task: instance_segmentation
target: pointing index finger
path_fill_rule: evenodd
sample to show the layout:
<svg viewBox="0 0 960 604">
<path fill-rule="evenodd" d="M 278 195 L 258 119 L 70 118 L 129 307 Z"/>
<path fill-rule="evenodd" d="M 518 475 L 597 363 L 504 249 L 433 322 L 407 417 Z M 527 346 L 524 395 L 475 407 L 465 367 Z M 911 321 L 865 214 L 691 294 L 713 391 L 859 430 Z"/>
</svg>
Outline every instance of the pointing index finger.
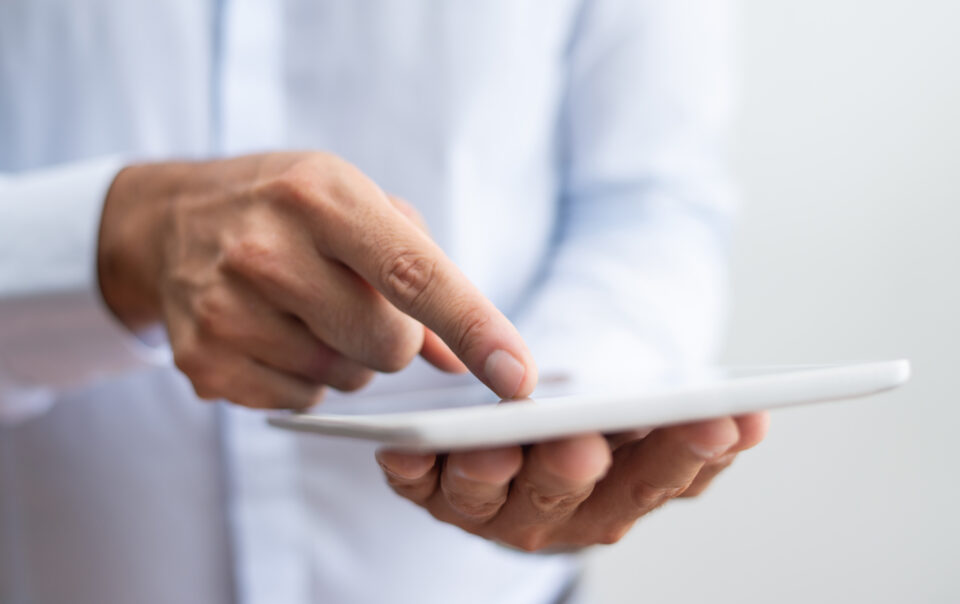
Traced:
<svg viewBox="0 0 960 604">
<path fill-rule="evenodd" d="M 399 309 L 422 323 L 438 335 L 466 365 L 470 370 L 499 396 L 506 398 L 528 396 L 536 385 L 537 371 L 531 354 L 514 326 L 466 277 L 428 236 L 389 202 L 385 194 L 375 188 L 365 202 L 350 204 L 350 212 L 342 214 L 343 228 L 326 229 L 326 243 L 334 255 L 362 277 Z"/>
</svg>

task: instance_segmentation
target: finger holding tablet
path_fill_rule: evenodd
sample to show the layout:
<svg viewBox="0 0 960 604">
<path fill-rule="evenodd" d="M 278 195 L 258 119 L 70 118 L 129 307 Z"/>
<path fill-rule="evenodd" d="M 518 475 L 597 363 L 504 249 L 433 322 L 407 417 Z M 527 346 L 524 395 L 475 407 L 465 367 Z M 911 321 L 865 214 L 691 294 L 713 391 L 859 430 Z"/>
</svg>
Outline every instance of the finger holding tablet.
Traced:
<svg viewBox="0 0 960 604">
<path fill-rule="evenodd" d="M 381 450 L 376 455 L 395 491 L 428 510 L 435 517 L 477 535 L 526 551 L 576 548 L 617 542 L 640 517 L 674 498 L 699 494 L 720 471 L 729 465 L 736 453 L 756 445 L 765 435 L 767 423 L 764 413 L 734 418 L 727 417 L 656 429 L 611 451 L 610 442 L 598 433 L 583 434 L 531 445 L 458 452 L 436 456 Z"/>
<path fill-rule="evenodd" d="M 651 391 L 614 392 L 538 397 L 535 403 L 471 407 L 364 417 L 363 422 L 336 421 L 320 416 L 270 420 L 282 427 L 375 439 L 394 446 L 460 451 L 446 455 L 431 455 L 415 501 L 440 519 L 497 542 L 528 551 L 563 550 L 619 541 L 638 519 L 674 498 L 698 496 L 741 453 L 761 443 L 769 428 L 769 409 L 793 405 L 860 398 L 891 390 L 909 380 L 910 364 L 904 360 L 814 366 L 759 368 L 721 373 L 717 381 Z M 458 480 L 445 479 L 444 472 L 461 471 L 489 454 L 493 444 L 524 442 L 522 463 L 503 461 L 498 478 L 470 491 L 470 508 L 484 514 L 463 513 L 464 488 Z M 377 455 L 386 470 L 408 464 L 414 455 L 382 450 Z M 391 481 L 400 495 L 406 492 Z M 441 397 L 452 398 L 448 390 Z"/>
</svg>

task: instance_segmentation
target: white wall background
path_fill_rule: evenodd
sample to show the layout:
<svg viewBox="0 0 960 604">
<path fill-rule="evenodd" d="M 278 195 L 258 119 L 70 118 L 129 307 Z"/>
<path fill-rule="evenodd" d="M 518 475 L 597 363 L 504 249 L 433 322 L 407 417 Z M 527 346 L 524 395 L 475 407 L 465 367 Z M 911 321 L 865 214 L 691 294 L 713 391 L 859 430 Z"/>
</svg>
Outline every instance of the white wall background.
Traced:
<svg viewBox="0 0 960 604">
<path fill-rule="evenodd" d="M 726 362 L 743 364 L 908 357 L 913 361 L 915 377 L 907 389 L 872 400 L 776 412 L 768 441 L 742 457 L 700 500 L 674 503 L 642 521 L 623 543 L 594 553 L 588 580 L 599 602 L 765 602 L 960 602 L 960 377 L 960 0 L 747 0 L 744 4 L 744 84 L 736 166 L 746 204 L 733 262 L 735 302 Z"/>
</svg>

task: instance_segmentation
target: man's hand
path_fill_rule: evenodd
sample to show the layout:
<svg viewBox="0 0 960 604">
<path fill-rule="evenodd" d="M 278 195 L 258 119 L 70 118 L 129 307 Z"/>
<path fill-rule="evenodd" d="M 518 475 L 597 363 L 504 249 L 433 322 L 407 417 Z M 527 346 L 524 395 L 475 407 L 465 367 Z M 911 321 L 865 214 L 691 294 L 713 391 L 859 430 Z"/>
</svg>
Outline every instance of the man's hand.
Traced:
<svg viewBox="0 0 960 604">
<path fill-rule="evenodd" d="M 147 164 L 126 168 L 116 177 L 105 203 L 101 224 L 98 263 L 101 288 L 106 304 L 131 330 L 164 321 L 177 364 L 202 398 L 224 398 L 250 407 L 303 408 L 317 402 L 325 386 L 352 391 L 367 382 L 375 371 L 399 371 L 418 353 L 443 370 L 462 371 L 464 364 L 502 398 L 527 396 L 537 383 L 536 369 L 528 349 L 510 322 L 470 283 L 428 237 L 410 207 L 386 195 L 354 167 L 330 154 L 287 152 L 200 163 Z M 395 490 L 441 519 L 474 533 L 526 550 L 608 543 L 618 540 L 639 517 L 673 497 L 699 493 L 737 452 L 757 444 L 766 430 L 766 416 L 761 413 L 608 438 L 594 433 L 540 444 L 433 456 L 380 451 L 377 456 Z"/>
<path fill-rule="evenodd" d="M 595 433 L 524 447 L 516 446 L 435 456 L 378 451 L 377 458 L 395 492 L 423 507 L 440 520 L 486 538 L 528 551 L 572 548 L 617 542 L 631 527 L 637 519 L 673 498 L 699 495 L 719 472 L 732 462 L 737 453 L 758 444 L 766 434 L 768 421 L 766 412 L 657 429 L 646 433 L 621 434 L 608 439 Z"/>
<path fill-rule="evenodd" d="M 106 199 L 101 223 L 98 265 L 102 293 L 108 306 L 131 330 L 164 321 L 176 362 L 202 398 L 224 398 L 250 407 L 303 408 L 317 402 L 325 385 L 348 391 L 365 385 L 375 371 L 398 371 L 419 353 L 441 369 L 456 371 L 467 367 L 501 397 L 527 396 L 537 381 L 535 362 L 514 327 L 465 277 L 426 234 L 403 203 L 391 199 L 352 165 L 331 155 L 319 153 L 277 153 L 210 162 L 149 164 L 128 167 L 118 174 Z"/>
</svg>

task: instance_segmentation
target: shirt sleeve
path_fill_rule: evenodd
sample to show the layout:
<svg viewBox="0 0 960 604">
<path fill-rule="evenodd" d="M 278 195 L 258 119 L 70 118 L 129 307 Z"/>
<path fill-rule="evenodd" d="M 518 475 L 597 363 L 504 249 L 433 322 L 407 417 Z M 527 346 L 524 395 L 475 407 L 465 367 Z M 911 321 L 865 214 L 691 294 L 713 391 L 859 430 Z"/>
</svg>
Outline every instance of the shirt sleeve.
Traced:
<svg viewBox="0 0 960 604">
<path fill-rule="evenodd" d="M 57 391 L 75 388 L 113 374 L 162 362 L 169 356 L 166 350 L 145 345 L 115 319 L 100 298 L 96 267 L 98 232 L 102 205 L 112 180 L 123 164 L 119 158 L 105 158 L 18 174 L 0 174 L 0 422 L 14 422 L 44 411 L 56 398 Z"/>
<path fill-rule="evenodd" d="M 568 84 L 560 126 L 563 182 L 560 217 L 553 251 L 539 283 L 518 318 L 518 325 L 530 344 L 543 374 L 557 369 L 588 378 L 652 379 L 666 372 L 709 362 L 717 347 L 724 308 L 725 259 L 733 196 L 724 167 L 725 143 L 732 111 L 732 9 L 727 3 L 710 0 L 667 2 L 632 0 L 587 0 L 567 52 Z"/>
</svg>

